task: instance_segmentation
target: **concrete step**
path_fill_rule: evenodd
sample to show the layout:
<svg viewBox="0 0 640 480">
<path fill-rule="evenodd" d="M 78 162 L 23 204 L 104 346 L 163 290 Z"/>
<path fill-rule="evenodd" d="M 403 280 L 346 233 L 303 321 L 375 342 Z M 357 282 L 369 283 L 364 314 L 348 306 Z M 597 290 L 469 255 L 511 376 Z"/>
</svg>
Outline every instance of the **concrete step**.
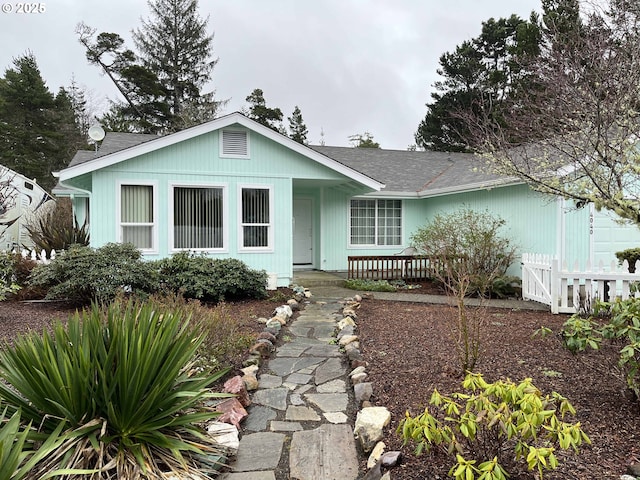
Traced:
<svg viewBox="0 0 640 480">
<path fill-rule="evenodd" d="M 345 278 L 339 274 L 326 272 L 317 270 L 305 270 L 303 271 L 294 271 L 292 283 L 301 286 L 308 288 L 323 286 L 332 286 L 343 287 L 345 283 Z"/>
</svg>

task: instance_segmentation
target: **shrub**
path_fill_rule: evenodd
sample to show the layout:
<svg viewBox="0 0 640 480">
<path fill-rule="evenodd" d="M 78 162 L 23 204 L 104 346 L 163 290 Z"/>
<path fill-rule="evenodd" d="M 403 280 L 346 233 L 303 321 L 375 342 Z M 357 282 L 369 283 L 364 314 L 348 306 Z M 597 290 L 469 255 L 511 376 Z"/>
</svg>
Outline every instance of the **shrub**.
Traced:
<svg viewBox="0 0 640 480">
<path fill-rule="evenodd" d="M 184 251 L 175 254 L 171 257 L 158 261 L 158 266 L 163 288 L 170 292 L 180 293 L 186 297 L 215 302 L 237 298 L 263 298 L 267 296 L 266 287 L 267 275 L 265 271 L 259 271 L 248 268 L 246 264 L 237 259 L 213 259 L 202 254 Z"/>
<path fill-rule="evenodd" d="M 57 200 L 53 206 L 49 208 L 42 209 L 38 215 L 25 225 L 31 239 L 38 254 L 44 250 L 48 259 L 52 250 L 59 252 L 66 249 L 70 246 L 76 244 L 85 246 L 89 244 L 89 239 L 88 226 L 85 222 L 81 227 L 73 215 L 71 203 L 69 199 L 62 198 Z"/>
<path fill-rule="evenodd" d="M 615 254 L 621 266 L 625 260 L 627 260 L 630 274 L 635 272 L 636 261 L 640 260 L 640 248 L 632 248 L 621 251 L 615 253 Z"/>
<path fill-rule="evenodd" d="M 490 296 L 494 298 L 504 299 L 506 298 L 521 297 L 522 293 L 521 280 L 519 277 L 506 275 L 502 275 L 493 280 L 490 289 Z"/>
<path fill-rule="evenodd" d="M 575 353 L 584 351 L 588 349 L 599 350 L 603 342 L 607 340 L 616 344 L 622 342 L 624 346 L 619 351 L 618 367 L 626 381 L 626 385 L 636 398 L 640 400 L 640 299 L 633 298 L 626 300 L 617 300 L 611 303 L 603 302 L 596 302 L 593 315 L 583 319 L 579 314 L 575 314 L 568 319 L 563 326 L 562 334 L 564 345 L 571 351 Z M 619 373 L 614 369 L 609 369 L 610 373 L 615 375 Z M 596 317 L 602 317 L 606 315 L 606 320 Z"/>
<path fill-rule="evenodd" d="M 349 289 L 364 291 L 391 292 L 397 291 L 396 287 L 392 285 L 386 280 L 353 279 L 347 279 L 345 282 L 345 287 Z"/>
<path fill-rule="evenodd" d="M 165 312 L 181 311 L 184 317 L 190 318 L 190 324 L 193 331 L 203 336 L 203 340 L 197 352 L 197 364 L 210 368 L 219 368 L 229 365 L 249 348 L 255 339 L 255 334 L 249 331 L 245 331 L 241 321 L 233 315 L 233 311 L 225 302 L 211 307 L 204 306 L 199 300 L 191 299 L 186 299 L 180 295 L 170 294 L 168 295 L 153 295 L 146 301 L 155 309 Z"/>
<path fill-rule="evenodd" d="M 147 305 L 130 302 L 126 304 L 115 303 L 108 308 L 94 307 L 69 319 L 66 328 L 60 321 L 54 325 L 51 333 L 45 331 L 41 336 L 33 333 L 18 338 L 13 345 L 0 350 L 0 393 L 12 411 L 21 410 L 23 417 L 46 432 L 56 432 L 60 419 L 65 427 L 60 445 L 30 472 L 35 478 L 58 469 L 91 469 L 103 467 L 90 478 L 167 478 L 160 472 L 171 472 L 180 477 L 199 468 L 207 471 L 199 454 L 217 451 L 195 425 L 215 417 L 217 413 L 199 406 L 204 399 L 219 396 L 208 391 L 207 387 L 225 372 L 214 375 L 193 373 L 193 356 L 203 339 L 196 336 L 181 312 L 161 313 Z"/>
<path fill-rule="evenodd" d="M 426 255 L 434 266 L 437 279 L 442 281 L 449 290 L 453 289 L 458 290 L 461 284 L 465 284 L 465 294 L 477 293 L 484 296 L 490 291 L 493 281 L 497 278 L 505 275 L 508 268 L 515 261 L 515 249 L 508 238 L 499 235 L 506 222 L 502 219 L 492 215 L 487 211 L 479 212 L 464 207 L 450 214 L 437 214 L 431 222 L 416 231 L 411 237 L 412 244 L 416 246 L 420 253 Z"/>
<path fill-rule="evenodd" d="M 452 326 L 462 372 L 473 370 L 478 359 L 480 350 L 480 331 L 484 316 L 482 311 L 484 304 L 473 310 L 468 309 L 465 303 L 465 297 L 476 292 L 483 299 L 490 291 L 491 287 L 496 279 L 505 275 L 506 271 L 515 258 L 515 250 L 508 239 L 500 236 L 498 231 L 505 225 L 505 221 L 486 212 L 477 212 L 466 207 L 447 215 L 439 214 L 428 224 L 414 233 L 410 239 L 420 253 L 427 256 L 435 279 L 443 284 L 448 295 L 456 298 L 457 314 Z"/>
<path fill-rule="evenodd" d="M 456 459 L 448 474 L 459 480 L 503 480 L 516 471 L 519 462 L 525 461 L 529 470 L 537 470 L 538 478 L 542 478 L 544 470 L 557 468 L 558 461 L 554 453 L 557 447 L 563 450 L 576 449 L 584 442 L 591 443 L 588 437 L 582 430 L 579 423 L 570 424 L 564 421 L 565 415 L 575 415 L 575 410 L 568 400 L 555 392 L 545 396 L 527 379 L 517 384 L 510 381 L 487 383 L 480 374 L 468 374 L 462 384 L 464 391 L 445 396 L 435 390 L 424 413 L 414 418 L 407 413 L 397 428 L 405 443 L 411 441 L 416 443 L 416 455 L 435 446 Z"/>
<path fill-rule="evenodd" d="M 76 245 L 72 246 L 46 265 L 38 265 L 33 271 L 29 281 L 30 285 L 48 288 L 46 299 L 66 299 L 87 305 L 93 301 L 104 303 L 112 300 L 124 289 L 132 293 L 151 293 L 158 289 L 157 274 L 152 263 L 143 261 L 140 252 L 133 244 L 110 243 L 97 249 Z"/>
<path fill-rule="evenodd" d="M 17 292 L 22 287 L 16 282 L 15 265 L 15 254 L 0 252 L 0 301 L 6 300 L 6 296 Z"/>
</svg>

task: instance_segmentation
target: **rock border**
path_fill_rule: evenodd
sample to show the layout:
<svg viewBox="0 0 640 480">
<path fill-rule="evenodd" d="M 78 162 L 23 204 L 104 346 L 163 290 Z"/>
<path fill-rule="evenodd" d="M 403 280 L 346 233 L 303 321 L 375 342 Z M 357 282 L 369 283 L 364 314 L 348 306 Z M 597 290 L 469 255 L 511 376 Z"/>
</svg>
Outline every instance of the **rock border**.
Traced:
<svg viewBox="0 0 640 480">
<path fill-rule="evenodd" d="M 381 441 L 384 435 L 384 429 L 390 424 L 391 414 L 385 406 L 374 406 L 370 400 L 373 394 L 373 384 L 366 381 L 368 375 L 366 371 L 367 363 L 361 353 L 360 341 L 357 332 L 357 312 L 363 300 L 362 295 L 356 295 L 343 301 L 342 318 L 338 323 L 336 337 L 338 344 L 344 349 L 352 369 L 349 375 L 356 403 L 357 413 L 354 428 L 354 435 L 364 453 L 368 454 L 367 463 L 367 472 L 362 480 L 387 480 L 391 479 L 389 471 L 382 473 L 382 467 L 390 469 L 400 464 L 402 457 L 401 451 L 391 451 L 385 452 L 386 445 Z"/>
<path fill-rule="evenodd" d="M 239 449 L 240 435 L 240 425 L 244 419 L 248 417 L 247 407 L 252 403 L 249 392 L 258 389 L 259 382 L 257 378 L 257 373 L 262 363 L 264 358 L 269 358 L 275 347 L 281 328 L 293 318 L 294 313 L 302 309 L 301 301 L 312 296 L 309 290 L 301 287 L 295 287 L 293 295 L 286 303 L 275 308 L 270 319 L 258 318 L 257 321 L 265 325 L 263 331 L 258 334 L 255 343 L 248 349 L 248 357 L 243 361 L 241 371 L 242 375 L 237 375 L 229 379 L 224 383 L 222 393 L 229 393 L 231 397 L 216 403 L 213 407 L 222 414 L 207 425 L 207 432 L 221 448 L 225 456 L 224 464 L 237 455 Z"/>
</svg>

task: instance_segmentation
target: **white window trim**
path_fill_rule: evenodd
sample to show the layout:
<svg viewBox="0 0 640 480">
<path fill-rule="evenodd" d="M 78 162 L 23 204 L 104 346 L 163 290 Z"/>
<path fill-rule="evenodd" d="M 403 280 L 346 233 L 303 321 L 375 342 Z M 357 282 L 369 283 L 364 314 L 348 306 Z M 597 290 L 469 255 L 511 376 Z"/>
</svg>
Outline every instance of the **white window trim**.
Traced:
<svg viewBox="0 0 640 480">
<path fill-rule="evenodd" d="M 226 158 L 249 159 L 250 157 L 251 136 L 249 130 L 234 128 L 223 128 L 219 130 L 219 158 Z M 227 131 L 241 132 L 246 134 L 246 139 L 247 151 L 246 155 L 238 155 L 228 154 L 224 153 L 224 148 L 223 132 Z"/>
<path fill-rule="evenodd" d="M 393 198 L 350 197 L 347 202 L 348 229 L 347 234 L 348 249 L 393 249 L 402 247 L 404 237 L 405 215 L 404 201 L 401 199 Z M 372 244 L 352 244 L 351 227 L 352 227 L 351 204 L 351 200 L 368 200 L 376 202 L 376 211 L 374 231 L 374 236 L 376 243 Z M 378 237 L 377 233 L 378 225 L 378 200 L 400 200 L 400 210 L 401 208 L 400 243 L 397 245 L 379 245 L 377 242 Z"/>
<path fill-rule="evenodd" d="M 180 182 L 176 183 L 169 183 L 168 187 L 169 189 L 168 194 L 169 204 L 168 208 L 169 212 L 168 237 L 168 248 L 171 253 L 183 251 L 226 253 L 229 251 L 229 236 L 228 193 L 228 184 L 224 183 Z M 174 248 L 174 187 L 197 188 L 221 188 L 223 192 L 223 248 Z"/>
<path fill-rule="evenodd" d="M 153 215 L 152 230 L 152 247 L 148 249 L 140 248 L 139 250 L 144 254 L 158 254 L 158 186 L 157 181 L 139 180 L 122 180 L 116 183 L 116 238 L 118 243 L 122 243 L 123 239 L 122 230 L 123 224 L 121 221 L 121 198 L 122 186 L 130 185 L 137 186 L 152 186 Z"/>
<path fill-rule="evenodd" d="M 269 253 L 274 252 L 274 189 L 273 185 L 257 184 L 237 184 L 237 224 L 238 252 Z M 243 234 L 242 211 L 242 193 L 243 189 L 254 189 L 269 190 L 269 217 L 270 221 L 269 225 L 268 246 L 264 247 L 247 247 L 243 246 L 244 241 Z"/>
</svg>

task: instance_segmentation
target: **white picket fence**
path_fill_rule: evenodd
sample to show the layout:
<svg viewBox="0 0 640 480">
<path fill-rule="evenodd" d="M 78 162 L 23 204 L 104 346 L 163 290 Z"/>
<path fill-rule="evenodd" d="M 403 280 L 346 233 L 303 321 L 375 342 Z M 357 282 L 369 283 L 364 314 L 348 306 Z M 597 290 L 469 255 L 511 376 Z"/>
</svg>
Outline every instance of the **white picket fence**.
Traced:
<svg viewBox="0 0 640 480">
<path fill-rule="evenodd" d="M 39 263 L 48 264 L 52 260 L 56 258 L 56 251 L 52 250 L 50 257 L 48 259 L 45 250 L 42 250 L 39 254 L 34 250 L 29 250 L 25 249 L 20 251 L 15 249 L 7 253 L 20 253 L 23 258 L 27 258 Z"/>
<path fill-rule="evenodd" d="M 566 261 L 561 264 L 557 258 L 546 255 L 528 253 L 522 255 L 522 295 L 525 300 L 532 300 L 549 305 L 552 313 L 575 313 L 581 308 L 588 308 L 589 304 L 597 299 L 607 301 L 616 298 L 627 299 L 632 296 L 640 297 L 640 292 L 632 292 L 632 284 L 640 281 L 640 273 L 629 273 L 628 264 L 626 259 L 621 267 L 613 260 L 607 269 L 601 261 L 595 269 L 587 262 L 585 270 L 581 271 L 577 261 L 570 270 Z M 635 272 L 640 272 L 640 261 L 636 261 Z"/>
</svg>

